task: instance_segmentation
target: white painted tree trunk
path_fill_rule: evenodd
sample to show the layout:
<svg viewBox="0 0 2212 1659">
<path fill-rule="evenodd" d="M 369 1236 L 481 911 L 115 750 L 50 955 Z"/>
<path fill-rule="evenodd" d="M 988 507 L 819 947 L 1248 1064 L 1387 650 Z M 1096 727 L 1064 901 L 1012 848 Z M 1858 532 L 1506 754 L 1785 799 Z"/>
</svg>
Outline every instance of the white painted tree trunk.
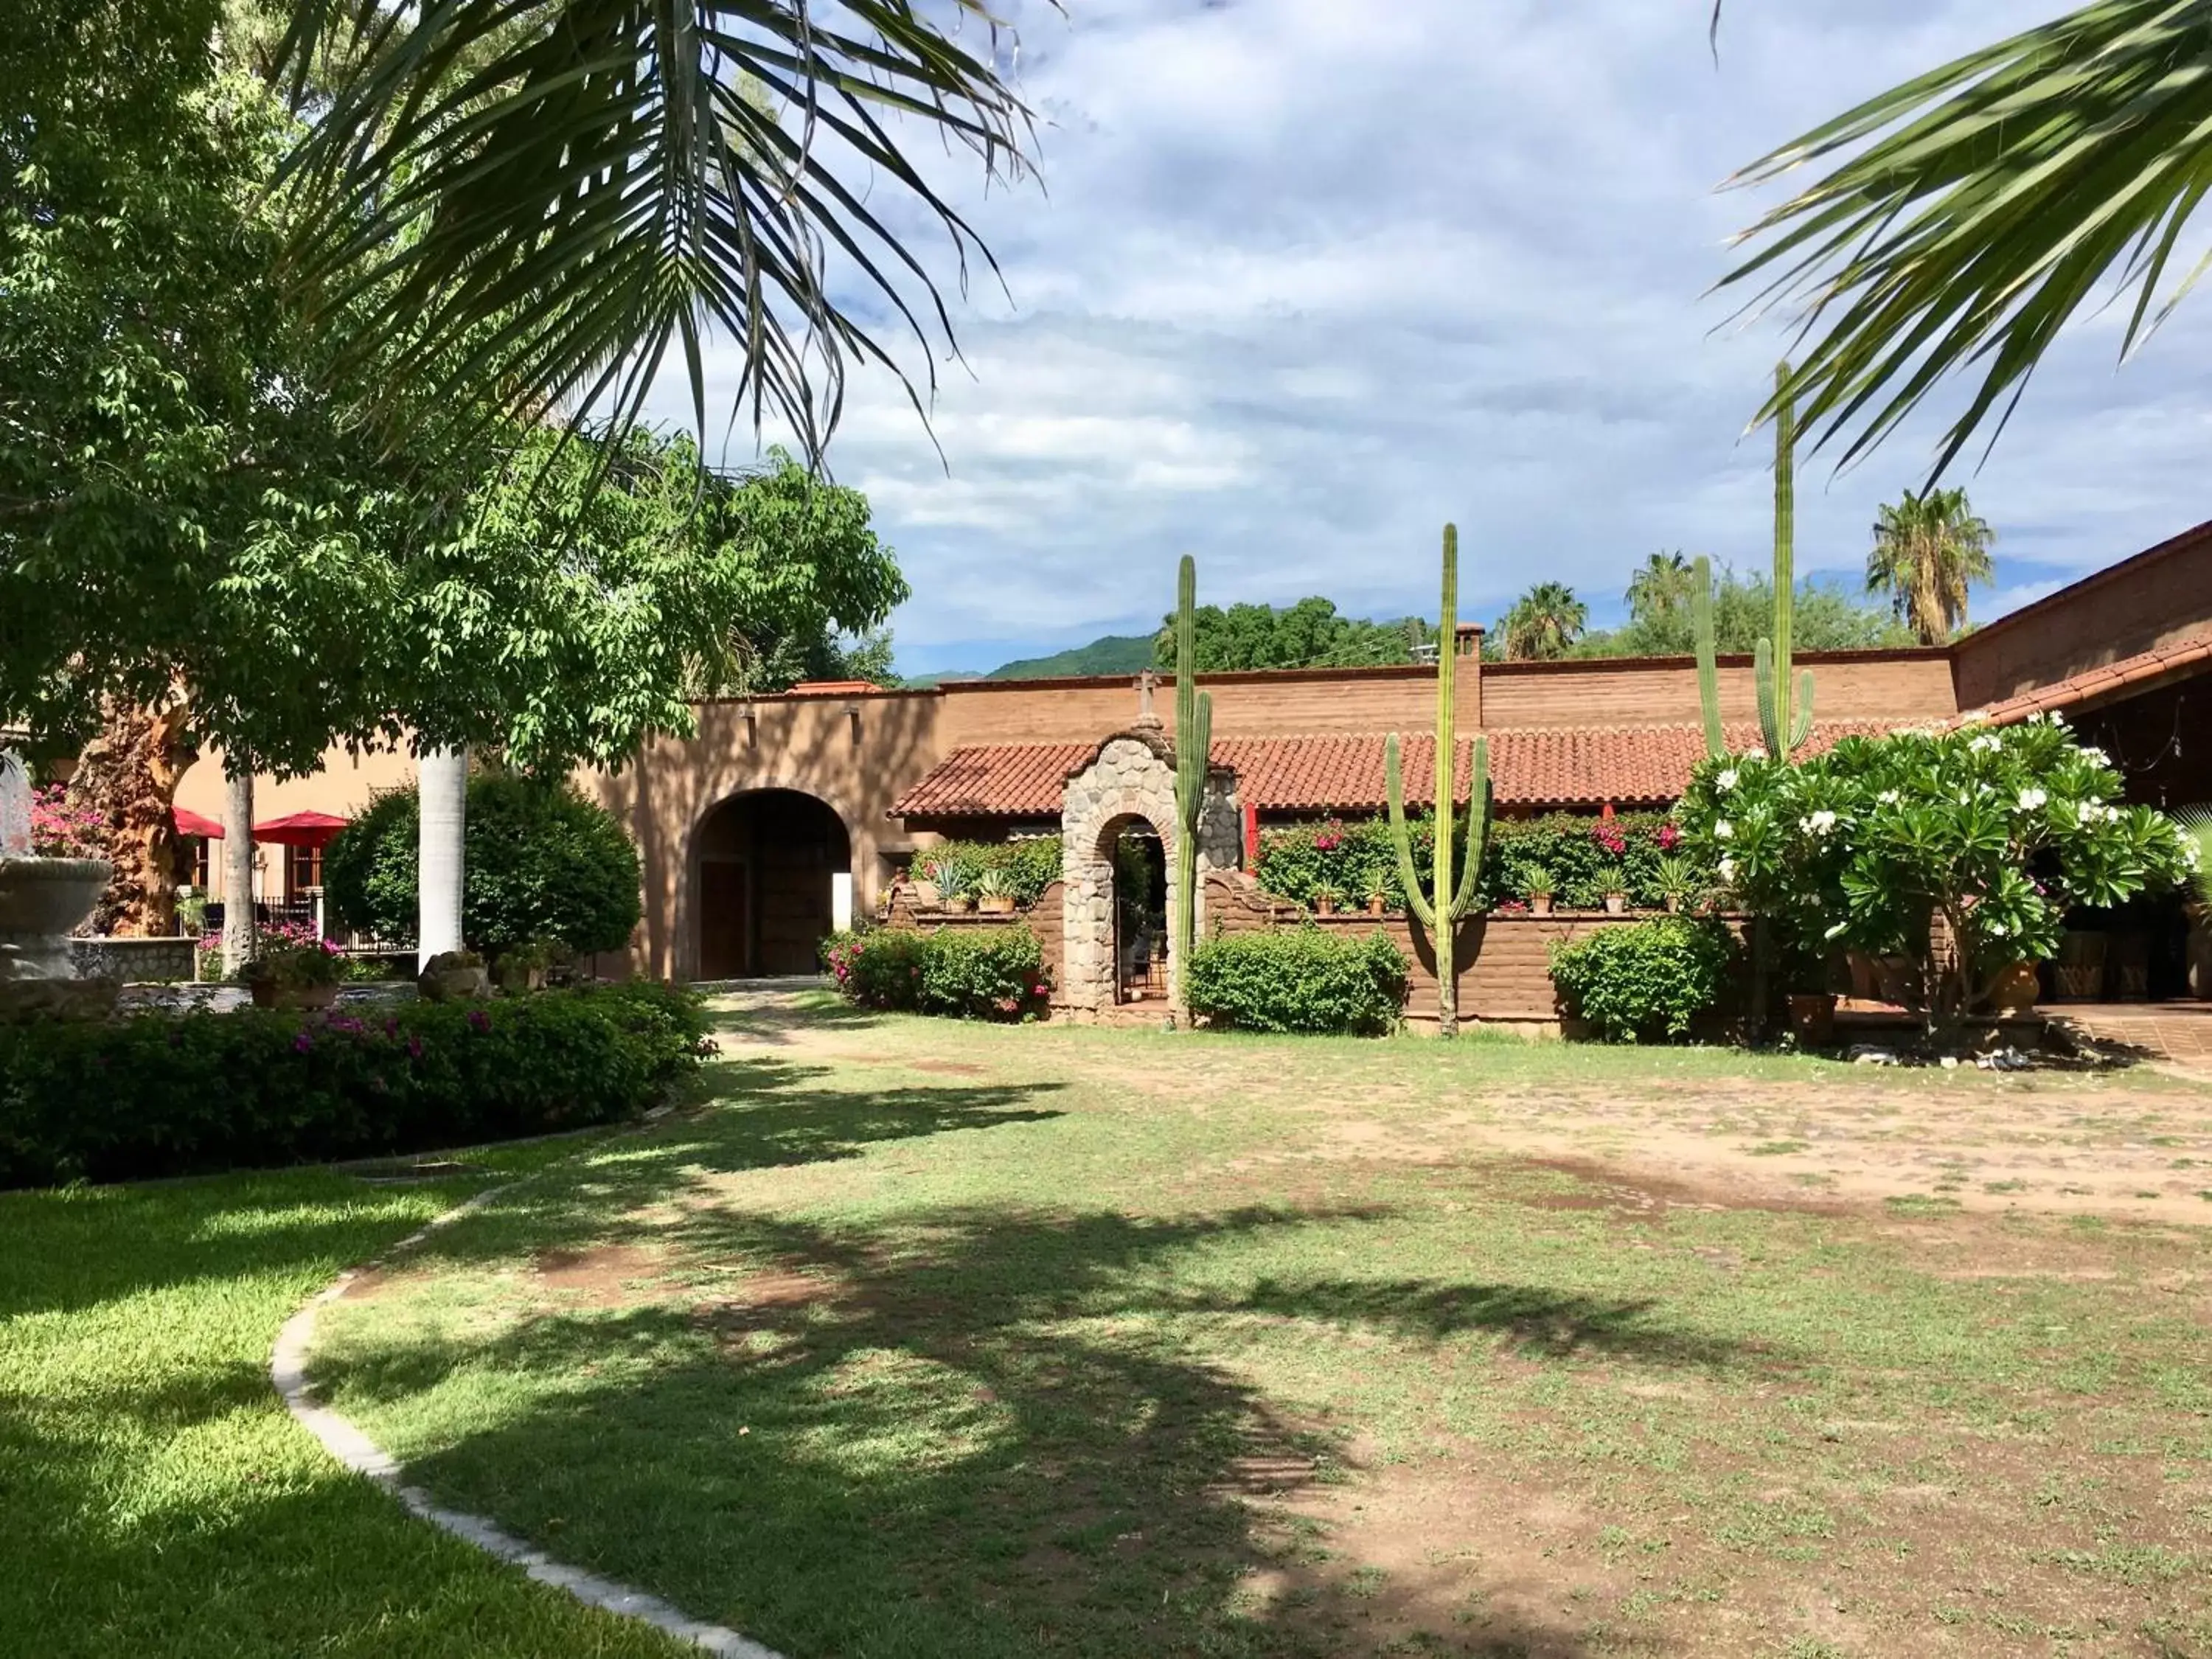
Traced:
<svg viewBox="0 0 2212 1659">
<path fill-rule="evenodd" d="M 418 945 L 418 970 L 437 954 L 462 950 L 462 908 L 467 756 L 465 748 L 424 751 L 417 759 L 420 810 Z"/>
<path fill-rule="evenodd" d="M 252 958 L 255 946 L 253 878 L 255 850 L 252 831 L 254 781 L 250 771 L 242 776 L 227 775 L 224 816 L 224 924 L 222 936 L 222 957 L 226 976 L 237 975 Z"/>
</svg>

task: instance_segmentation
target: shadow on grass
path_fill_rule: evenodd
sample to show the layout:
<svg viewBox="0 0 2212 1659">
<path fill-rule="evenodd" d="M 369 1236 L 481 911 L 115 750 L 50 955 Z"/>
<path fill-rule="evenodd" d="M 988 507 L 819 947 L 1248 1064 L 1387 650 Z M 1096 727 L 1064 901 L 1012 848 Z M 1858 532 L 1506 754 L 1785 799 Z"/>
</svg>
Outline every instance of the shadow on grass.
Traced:
<svg viewBox="0 0 2212 1659">
<path fill-rule="evenodd" d="M 1382 1226 L 1392 1210 L 1254 1208 L 1165 1219 L 1078 1206 L 941 1206 L 841 1221 L 684 1199 L 698 1171 L 792 1167 L 891 1139 L 1016 1126 L 1054 1115 L 1025 1107 L 1035 1088 L 913 1089 L 865 1097 L 816 1089 L 808 1067 L 745 1061 L 733 1105 L 481 1213 L 431 1242 L 426 1257 L 506 1263 L 594 1239 L 651 1243 L 661 1276 L 617 1307 L 527 1312 L 489 1338 L 474 1320 L 409 1319 L 404 1308 L 355 1310 L 334 1328 L 318 1368 L 339 1407 L 380 1423 L 387 1407 L 423 1438 L 410 1476 L 580 1562 L 650 1589 L 801 1659 L 839 1653 L 905 1659 L 1205 1655 L 1301 1659 L 1371 1650 L 1382 1634 L 1425 1643 L 1399 1651 L 1571 1657 L 1589 1650 L 1573 1627 L 1527 1625 L 1349 1571 L 1276 1504 L 1342 1474 L 1340 1429 L 1285 1412 L 1219 1339 L 1236 1325 L 1354 1325 L 1421 1341 L 1484 1334 L 1553 1356 L 1594 1350 L 1665 1365 L 1726 1366 L 1739 1351 L 1669 1323 L 1656 1307 L 1490 1283 L 1262 1279 L 1247 1293 L 1194 1291 L 1190 1266 L 1299 1228 Z"/>
<path fill-rule="evenodd" d="M 832 990 L 817 988 L 792 991 L 732 993 L 710 1005 L 708 1013 L 717 1033 L 778 1046 L 790 1043 L 797 1031 L 866 1030 L 884 1023 L 885 1015 L 849 1003 Z"/>
</svg>

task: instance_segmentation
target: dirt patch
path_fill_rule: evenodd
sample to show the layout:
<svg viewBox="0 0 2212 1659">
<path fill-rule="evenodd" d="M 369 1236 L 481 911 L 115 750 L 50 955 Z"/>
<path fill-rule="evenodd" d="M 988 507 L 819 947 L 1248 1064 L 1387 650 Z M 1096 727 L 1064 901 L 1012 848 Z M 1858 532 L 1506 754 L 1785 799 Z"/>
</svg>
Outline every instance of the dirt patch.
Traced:
<svg viewBox="0 0 2212 1659">
<path fill-rule="evenodd" d="M 944 1060 L 921 1060 L 900 1062 L 901 1068 L 928 1074 L 963 1076 L 980 1076 L 987 1074 L 987 1067 L 970 1063 Z"/>
<path fill-rule="evenodd" d="M 596 1308 L 628 1307 L 639 1300 L 640 1282 L 653 1280 L 665 1264 L 665 1255 L 658 1249 L 628 1244 L 606 1244 L 586 1249 L 557 1249 L 543 1251 L 532 1258 L 530 1277 L 533 1289 L 556 1293 L 566 1304 Z"/>
</svg>

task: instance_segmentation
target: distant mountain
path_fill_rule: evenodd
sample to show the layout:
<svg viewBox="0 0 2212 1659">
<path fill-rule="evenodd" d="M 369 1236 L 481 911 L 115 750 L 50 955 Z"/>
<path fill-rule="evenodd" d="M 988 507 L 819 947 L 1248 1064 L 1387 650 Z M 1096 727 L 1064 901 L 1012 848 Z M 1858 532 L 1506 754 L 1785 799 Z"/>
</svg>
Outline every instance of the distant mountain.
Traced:
<svg viewBox="0 0 2212 1659">
<path fill-rule="evenodd" d="M 1152 661 L 1154 645 L 1152 635 L 1121 636 L 1107 635 L 1080 647 L 1045 656 L 1018 660 L 1003 665 L 981 678 L 996 680 L 1136 675 Z"/>
</svg>

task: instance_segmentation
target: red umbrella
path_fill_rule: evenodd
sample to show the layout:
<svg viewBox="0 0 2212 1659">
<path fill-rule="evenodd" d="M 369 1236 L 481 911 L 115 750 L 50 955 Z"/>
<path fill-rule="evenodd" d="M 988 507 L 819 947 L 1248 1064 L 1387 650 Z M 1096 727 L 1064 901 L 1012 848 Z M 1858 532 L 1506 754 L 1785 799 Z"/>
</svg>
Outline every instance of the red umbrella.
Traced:
<svg viewBox="0 0 2212 1659">
<path fill-rule="evenodd" d="M 288 814 L 252 826 L 254 840 L 260 842 L 316 848 L 325 847 L 340 831 L 349 826 L 349 819 L 325 813 L 309 811 Z"/>
<path fill-rule="evenodd" d="M 173 817 L 177 833 L 181 836 L 220 839 L 225 838 L 225 827 L 220 823 L 179 806 L 173 808 Z"/>
</svg>

